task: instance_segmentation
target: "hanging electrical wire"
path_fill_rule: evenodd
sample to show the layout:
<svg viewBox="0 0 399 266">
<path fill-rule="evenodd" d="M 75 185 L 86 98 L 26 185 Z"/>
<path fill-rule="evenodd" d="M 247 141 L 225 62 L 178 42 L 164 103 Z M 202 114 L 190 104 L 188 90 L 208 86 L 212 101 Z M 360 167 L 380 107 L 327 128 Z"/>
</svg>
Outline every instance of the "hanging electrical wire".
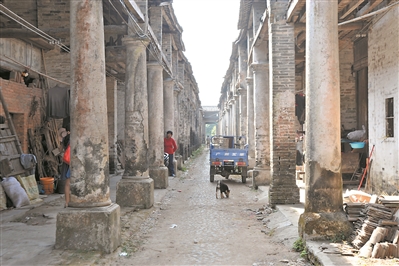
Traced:
<svg viewBox="0 0 399 266">
<path fill-rule="evenodd" d="M 127 26 L 136 33 L 138 37 L 143 38 L 148 38 L 150 41 L 152 49 L 141 40 L 143 44 L 149 52 L 172 78 L 173 76 L 169 69 L 163 61 L 162 58 L 162 52 L 157 43 L 154 36 L 149 32 L 148 34 L 144 34 L 144 30 L 140 26 L 138 22 L 125 5 L 122 0 L 119 0 L 126 13 L 127 13 L 133 24 L 127 22 L 119 11 L 110 0 L 108 1 L 113 8 Z M 55 45 L 59 47 L 66 52 L 70 54 L 70 48 L 62 43 L 58 40 L 36 27 L 6 7 L 2 4 L 0 4 L 0 12 L 4 15 L 17 23 L 23 27 L 33 32 L 39 36 L 46 40 L 51 44 Z M 113 77 L 118 80 L 122 81 L 107 71 L 106 72 L 107 75 Z M 148 25 L 145 26 L 148 27 Z"/>
<path fill-rule="evenodd" d="M 65 51 L 69 53 L 70 51 L 69 47 L 66 46 L 56 39 L 44 32 L 39 29 L 9 9 L 2 4 L 0 4 L 0 12 L 17 23 L 31 31 L 37 34 L 48 41 L 51 44 L 57 45 L 58 46 Z"/>
</svg>

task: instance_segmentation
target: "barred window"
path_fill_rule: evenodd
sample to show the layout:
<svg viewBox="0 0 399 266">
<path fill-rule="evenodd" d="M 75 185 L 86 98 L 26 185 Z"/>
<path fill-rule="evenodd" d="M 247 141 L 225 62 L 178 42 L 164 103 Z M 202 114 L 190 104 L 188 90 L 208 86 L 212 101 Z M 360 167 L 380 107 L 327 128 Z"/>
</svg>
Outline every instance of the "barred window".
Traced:
<svg viewBox="0 0 399 266">
<path fill-rule="evenodd" d="M 385 100 L 386 118 L 386 137 L 394 137 L 394 98 L 388 98 Z"/>
</svg>

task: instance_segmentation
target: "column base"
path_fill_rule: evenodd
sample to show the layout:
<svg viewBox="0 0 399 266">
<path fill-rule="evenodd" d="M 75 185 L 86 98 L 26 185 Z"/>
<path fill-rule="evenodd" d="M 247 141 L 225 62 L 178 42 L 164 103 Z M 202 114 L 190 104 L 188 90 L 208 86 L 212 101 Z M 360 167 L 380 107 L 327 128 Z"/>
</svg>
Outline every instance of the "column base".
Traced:
<svg viewBox="0 0 399 266">
<path fill-rule="evenodd" d="M 178 169 L 182 169 L 183 164 L 182 160 L 182 156 L 177 155 L 176 157 L 175 155 L 174 161 L 176 158 L 176 168 Z M 177 173 L 176 171 L 175 173 Z"/>
<path fill-rule="evenodd" d="M 98 251 L 110 254 L 117 249 L 121 243 L 120 206 L 114 203 L 106 207 L 101 207 L 82 209 L 76 208 L 68 208 L 64 211 L 59 212 L 57 216 L 56 227 L 56 239 L 55 248 L 58 249 L 74 250 L 93 251 Z"/>
<path fill-rule="evenodd" d="M 157 189 L 164 189 L 168 187 L 168 168 L 164 166 L 161 167 L 154 168 L 150 168 L 149 170 L 149 174 L 154 181 L 154 188 Z"/>
<path fill-rule="evenodd" d="M 261 168 L 257 167 L 254 167 L 252 175 L 253 175 L 252 182 L 253 182 L 253 186 L 256 190 L 258 187 L 259 186 L 265 186 L 270 185 L 271 181 L 271 178 L 270 169 Z"/>
<path fill-rule="evenodd" d="M 154 180 L 150 178 L 123 178 L 117 183 L 116 198 L 116 203 L 123 207 L 136 207 L 142 209 L 148 209 L 152 207 L 154 203 Z"/>
<path fill-rule="evenodd" d="M 344 212 L 318 213 L 314 213 L 306 212 L 300 215 L 298 226 L 298 230 L 299 236 L 305 239 L 311 240 L 336 238 L 337 235 L 345 239 L 353 232 L 353 228 L 351 223 L 348 220 Z"/>
</svg>

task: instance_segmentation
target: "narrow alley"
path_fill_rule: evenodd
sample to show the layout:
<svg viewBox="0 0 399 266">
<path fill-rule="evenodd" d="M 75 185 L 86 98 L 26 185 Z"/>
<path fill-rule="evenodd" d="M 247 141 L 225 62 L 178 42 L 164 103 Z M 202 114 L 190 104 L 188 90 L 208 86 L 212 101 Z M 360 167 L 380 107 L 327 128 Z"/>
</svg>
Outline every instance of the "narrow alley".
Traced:
<svg viewBox="0 0 399 266">
<path fill-rule="evenodd" d="M 8 211 L 1 219 L 8 217 L 13 221 L 9 223 L 2 221 L 1 229 L 3 246 L 0 265 L 206 265 L 312 265 L 300 258 L 300 253 L 292 251 L 293 242 L 297 240 L 297 223 L 293 224 L 280 212 L 267 207 L 267 192 L 250 189 L 250 182 L 243 184 L 240 176 L 232 176 L 224 182 L 229 186 L 231 193 L 229 198 L 215 199 L 216 181 L 223 178 L 217 175 L 214 183 L 209 182 L 209 149 L 200 149 L 194 157 L 188 161 L 186 171 L 179 171 L 176 178 L 170 177 L 170 186 L 166 189 L 155 190 L 155 203 L 153 208 L 140 210 L 129 207 L 121 208 L 122 244 L 116 251 L 108 255 L 92 252 L 53 250 L 57 213 L 63 210 L 63 197 L 58 194 L 53 194 L 40 206 L 19 209 L 15 209 L 14 218 Z M 115 186 L 122 176 L 116 175 L 111 178 L 111 199 L 115 201 Z M 20 249 L 21 241 L 17 239 L 24 239 L 24 249 Z"/>
<path fill-rule="evenodd" d="M 115 263 L 124 264 L 127 260 L 137 265 L 308 265 L 300 259 L 300 254 L 292 251 L 292 244 L 297 238 L 290 238 L 279 233 L 279 229 L 275 229 L 279 214 L 269 209 L 264 210 L 272 212 L 271 217 L 266 219 L 268 223 L 258 220 L 256 213 L 260 213 L 267 203 L 267 194 L 253 190 L 246 184 L 242 184 L 240 176 L 231 176 L 225 182 L 231 191 L 230 198 L 216 199 L 215 193 L 216 181 L 221 180 L 222 176 L 216 176 L 214 184 L 209 181 L 209 155 L 207 149 L 190 162 L 190 169 L 186 172 L 181 172 L 179 177 L 172 180 L 170 188 L 160 206 L 151 216 L 156 226 L 150 230 L 148 234 L 142 234 L 140 240 L 144 242 L 138 248 L 138 252 L 132 254 L 128 247 L 126 251 L 130 258 L 119 257 Z M 290 230 L 286 227 L 293 228 L 292 224 L 286 223 L 282 227 L 281 231 Z M 125 239 L 121 249 L 128 246 L 129 240 Z"/>
</svg>

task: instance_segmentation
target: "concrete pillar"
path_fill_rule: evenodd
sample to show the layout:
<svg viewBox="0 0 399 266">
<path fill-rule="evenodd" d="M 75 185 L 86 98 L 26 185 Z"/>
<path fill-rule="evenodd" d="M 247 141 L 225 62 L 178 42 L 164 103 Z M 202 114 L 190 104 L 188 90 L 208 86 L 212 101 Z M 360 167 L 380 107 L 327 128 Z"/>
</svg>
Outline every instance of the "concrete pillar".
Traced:
<svg viewBox="0 0 399 266">
<path fill-rule="evenodd" d="M 234 102 L 234 107 L 235 115 L 234 113 L 235 120 L 234 118 L 235 127 L 235 131 L 234 135 L 236 136 L 240 136 L 241 134 L 241 126 L 240 119 L 241 121 L 240 114 L 240 103 L 239 98 L 240 96 L 238 94 L 234 96 L 235 101 Z"/>
<path fill-rule="evenodd" d="M 305 183 L 305 212 L 300 216 L 299 225 L 300 236 L 307 238 L 314 238 L 342 234 L 346 236 L 353 231 L 342 209 L 343 200 L 342 193 L 340 130 L 340 89 L 338 27 L 338 1 L 315 1 L 307 0 L 306 40 L 313 40 L 306 43 L 306 98 L 306 125 L 305 134 L 306 142 Z"/>
<path fill-rule="evenodd" d="M 255 149 L 256 164 L 253 173 L 253 187 L 256 188 L 260 185 L 269 185 L 271 180 L 270 173 L 270 132 L 269 119 L 270 114 L 269 109 L 270 105 L 269 100 L 269 65 L 262 63 L 253 63 L 252 67 L 254 75 L 254 89 L 255 137 L 256 135 L 255 144 L 256 142 Z"/>
<path fill-rule="evenodd" d="M 181 88 L 179 83 L 176 84 L 179 86 L 173 86 L 173 118 L 174 116 L 172 127 L 173 125 L 174 130 L 171 130 L 174 132 L 173 136 L 177 144 L 178 148 L 173 159 L 176 160 L 175 169 L 175 173 L 177 173 L 177 169 L 182 169 L 182 165 L 183 165 L 180 147 L 182 147 L 178 144 L 180 143 L 180 114 L 179 95 L 181 91 Z M 165 86 L 169 86 L 168 84 Z"/>
<path fill-rule="evenodd" d="M 239 109 L 240 117 L 240 134 L 248 138 L 247 127 L 248 120 L 247 119 L 247 85 L 246 81 L 248 64 L 247 62 L 248 58 L 247 49 L 247 45 L 245 41 L 240 41 L 238 48 L 238 52 L 239 58 L 238 56 L 239 79 L 239 89 L 238 87 L 240 111 Z"/>
<path fill-rule="evenodd" d="M 248 150 L 249 168 L 253 169 L 255 165 L 255 126 L 254 120 L 255 122 L 254 113 L 254 97 L 253 82 L 253 78 L 251 77 L 246 78 L 247 84 L 247 136 Z"/>
<path fill-rule="evenodd" d="M 246 137 L 248 141 L 247 124 L 248 124 L 247 113 L 247 89 L 243 88 L 241 88 L 239 92 L 240 94 L 239 98 L 240 106 L 239 115 L 240 113 L 240 135 L 242 135 Z"/>
<path fill-rule="evenodd" d="M 288 24 L 284 18 L 288 5 L 288 0 L 278 2 L 268 0 L 268 6 L 271 10 L 268 22 L 269 33 L 270 77 L 271 116 L 270 133 L 270 152 L 271 184 L 269 190 L 269 203 L 273 206 L 280 204 L 294 204 L 299 203 L 299 189 L 296 184 L 296 144 L 295 139 L 296 135 L 295 112 L 295 47 L 294 24 Z M 281 55 L 284 50 L 284 56 Z"/>
<path fill-rule="evenodd" d="M 111 77 L 106 77 L 107 97 L 107 107 L 108 119 L 109 153 L 109 173 L 112 174 L 116 173 L 117 167 L 117 143 L 116 145 L 117 139 L 117 82 L 115 78 Z"/>
<path fill-rule="evenodd" d="M 71 134 L 70 142 L 71 148 L 71 198 L 69 204 L 70 208 L 60 212 L 57 216 L 56 242 L 55 247 L 59 249 L 88 250 L 96 250 L 107 253 L 112 253 L 121 243 L 120 214 L 120 207 L 116 204 L 112 204 L 110 197 L 109 179 L 108 146 L 107 105 L 104 41 L 103 15 L 102 2 L 86 0 L 80 1 L 71 1 L 70 6 L 71 23 L 70 27 L 72 36 L 71 43 Z"/>
<path fill-rule="evenodd" d="M 175 123 L 174 115 L 175 111 L 174 104 L 175 99 L 174 86 L 174 80 L 170 78 L 163 80 L 163 96 L 164 118 L 164 133 L 165 135 L 166 131 L 170 130 L 174 132 L 174 136 L 177 132 L 176 133 L 174 129 L 175 127 L 174 123 Z"/>
<path fill-rule="evenodd" d="M 149 43 L 148 39 L 127 36 L 123 40 L 126 49 L 125 104 L 125 169 L 122 178 L 117 185 L 116 198 L 116 202 L 123 207 L 136 207 L 144 209 L 152 208 L 154 201 L 154 182 L 149 176 L 148 151 L 148 103 L 146 55 L 146 48 Z"/>
<path fill-rule="evenodd" d="M 124 149 L 125 145 L 125 140 L 124 142 L 125 134 L 125 112 L 126 114 L 125 105 L 125 84 L 118 81 L 117 86 L 117 139 L 118 145 L 120 145 L 121 149 Z M 125 166 L 125 158 L 124 160 L 125 155 L 124 153 L 120 151 L 119 158 L 122 170 Z"/>
<path fill-rule="evenodd" d="M 168 170 L 164 163 L 163 157 L 164 151 L 164 145 L 163 141 L 165 136 L 164 127 L 164 104 L 163 71 L 163 66 L 156 62 L 152 61 L 147 64 L 148 80 L 148 100 L 150 104 L 148 112 L 149 114 L 149 147 L 148 158 L 150 166 L 149 171 L 151 177 L 154 181 L 154 188 L 163 189 L 168 187 Z"/>
</svg>

